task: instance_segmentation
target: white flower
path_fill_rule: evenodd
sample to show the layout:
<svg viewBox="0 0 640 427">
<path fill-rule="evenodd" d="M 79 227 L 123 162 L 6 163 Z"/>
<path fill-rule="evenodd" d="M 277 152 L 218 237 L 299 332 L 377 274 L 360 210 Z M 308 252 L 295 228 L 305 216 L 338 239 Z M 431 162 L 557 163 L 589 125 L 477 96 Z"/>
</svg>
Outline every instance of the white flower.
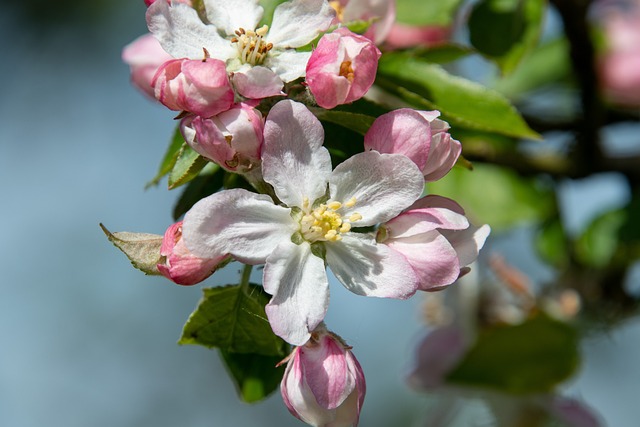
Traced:
<svg viewBox="0 0 640 427">
<path fill-rule="evenodd" d="M 224 61 L 227 65 L 227 71 L 234 74 L 233 79 L 236 89 L 241 95 L 251 98 L 261 98 L 280 94 L 284 83 L 304 76 L 307 62 L 311 52 L 297 52 L 296 49 L 309 43 L 330 26 L 336 13 L 326 0 L 293 0 L 280 4 L 275 10 L 271 27 L 257 27 L 264 11 L 257 0 L 203 0 L 209 25 L 202 22 L 196 10 L 183 3 L 154 2 L 147 10 L 147 21 L 149 29 L 167 52 L 176 58 L 202 59 L 205 55 Z"/>
<path fill-rule="evenodd" d="M 266 120 L 262 157 L 263 179 L 272 185 L 281 204 L 275 204 L 270 197 L 240 189 L 222 191 L 199 201 L 184 217 L 183 234 L 186 245 L 197 256 L 209 258 L 227 254 L 246 264 L 265 264 L 263 283 L 264 289 L 273 296 L 265 310 L 274 332 L 293 345 L 305 344 L 315 327 L 323 320 L 328 305 L 329 295 L 325 262 L 342 284 L 351 291 L 361 295 L 405 299 L 416 292 L 419 280 L 411 266 L 403 255 L 376 241 L 373 235 L 351 231 L 351 227 L 369 227 L 392 219 L 415 201 L 423 191 L 424 179 L 416 165 L 404 155 L 382 154 L 372 151 L 357 154 L 331 170 L 331 161 L 328 150 L 322 146 L 324 135 L 322 125 L 304 105 L 287 100 L 274 105 Z"/>
</svg>

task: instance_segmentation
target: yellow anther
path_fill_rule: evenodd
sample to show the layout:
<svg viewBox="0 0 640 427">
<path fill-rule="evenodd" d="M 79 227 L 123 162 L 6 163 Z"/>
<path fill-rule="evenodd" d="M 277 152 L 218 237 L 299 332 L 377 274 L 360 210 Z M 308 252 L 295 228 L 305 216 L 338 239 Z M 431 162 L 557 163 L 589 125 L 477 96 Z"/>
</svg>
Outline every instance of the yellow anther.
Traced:
<svg viewBox="0 0 640 427">
<path fill-rule="evenodd" d="M 357 198 L 353 197 L 346 202 L 344 204 L 345 207 L 350 208 L 356 205 L 356 199 Z"/>
<path fill-rule="evenodd" d="M 351 224 L 347 222 L 346 222 L 342 224 L 339 230 L 341 234 L 342 233 L 345 233 L 351 230 Z"/>
<path fill-rule="evenodd" d="M 352 213 L 354 214 L 350 215 L 349 220 L 350 222 L 354 222 L 358 221 L 362 219 L 362 215 L 358 213 Z"/>
<path fill-rule="evenodd" d="M 339 202 L 335 201 L 333 202 L 331 202 L 326 206 L 330 209 L 335 211 L 341 208 L 342 206 L 343 205 Z"/>
<path fill-rule="evenodd" d="M 259 36 L 263 37 L 267 34 L 268 30 L 268 26 L 267 25 L 263 25 L 263 26 L 255 31 L 255 33 Z"/>
<path fill-rule="evenodd" d="M 308 197 L 304 197 L 303 202 L 303 206 L 302 206 L 304 210 L 308 209 L 310 202 Z"/>
</svg>

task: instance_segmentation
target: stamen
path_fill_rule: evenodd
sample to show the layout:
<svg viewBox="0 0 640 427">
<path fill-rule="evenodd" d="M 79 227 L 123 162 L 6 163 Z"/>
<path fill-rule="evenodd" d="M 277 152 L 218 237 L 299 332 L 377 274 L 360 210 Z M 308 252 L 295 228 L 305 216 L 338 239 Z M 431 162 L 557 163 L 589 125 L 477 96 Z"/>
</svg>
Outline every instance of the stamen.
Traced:
<svg viewBox="0 0 640 427">
<path fill-rule="evenodd" d="M 356 199 L 357 198 L 353 197 L 351 199 L 344 203 L 344 206 L 348 208 L 354 207 L 356 203 Z"/>
<path fill-rule="evenodd" d="M 326 206 L 330 209 L 334 210 L 334 211 L 339 209 L 343 206 L 342 205 L 340 202 L 334 201 L 335 202 L 331 202 Z"/>
<path fill-rule="evenodd" d="M 233 37 L 230 39 L 231 43 L 236 43 L 238 51 L 238 56 L 241 62 L 253 65 L 259 65 L 263 63 L 266 57 L 266 55 L 273 47 L 273 43 L 266 43 L 264 38 L 268 32 L 268 26 L 265 25 L 254 31 L 240 28 L 234 32 L 239 37 Z"/>
<path fill-rule="evenodd" d="M 362 219 L 362 215 L 358 213 L 352 213 L 354 214 L 350 215 L 349 220 L 350 222 L 354 222 L 358 221 Z"/>
</svg>

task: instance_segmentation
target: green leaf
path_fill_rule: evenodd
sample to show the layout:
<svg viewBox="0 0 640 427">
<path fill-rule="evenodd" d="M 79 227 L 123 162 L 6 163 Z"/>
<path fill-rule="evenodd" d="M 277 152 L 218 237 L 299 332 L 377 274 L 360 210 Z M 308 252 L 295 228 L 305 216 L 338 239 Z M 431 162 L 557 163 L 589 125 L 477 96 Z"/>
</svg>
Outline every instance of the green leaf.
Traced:
<svg viewBox="0 0 640 427">
<path fill-rule="evenodd" d="M 125 254 L 133 266 L 148 275 L 161 275 L 157 268 L 157 264 L 161 261 L 160 249 L 162 244 L 163 236 L 154 234 L 141 233 L 121 232 L 111 233 L 103 224 L 99 224 L 105 234 L 110 242 Z"/>
<path fill-rule="evenodd" d="M 400 97 L 418 109 L 438 109 L 451 123 L 474 129 L 494 132 L 510 136 L 528 138 L 539 138 L 538 134 L 530 129 L 518 112 L 504 96 L 497 92 L 474 82 L 449 74 L 441 67 L 405 53 L 387 53 L 381 57 L 376 83 L 393 94 Z"/>
<path fill-rule="evenodd" d="M 619 209 L 604 213 L 596 218 L 592 222 L 576 242 L 576 258 L 584 265 L 602 268 L 607 266 L 612 260 L 620 244 L 619 234 L 621 229 L 627 220 L 627 213 L 626 209 Z"/>
<path fill-rule="evenodd" d="M 569 264 L 569 249 L 567 243 L 567 239 L 561 221 L 556 217 L 543 223 L 535 239 L 535 246 L 542 259 L 555 267 L 562 268 Z"/>
<path fill-rule="evenodd" d="M 205 158 L 200 155 L 185 143 L 184 143 L 179 152 L 175 163 L 169 175 L 168 184 L 168 188 L 171 190 L 187 183 L 196 177 L 208 162 Z"/>
<path fill-rule="evenodd" d="M 571 70 L 569 50 L 569 45 L 566 38 L 557 38 L 538 47 L 522 60 L 519 67 L 511 74 L 499 80 L 495 83 L 494 88 L 512 99 L 517 99 L 531 91 L 546 85 L 563 80 L 571 76 Z"/>
<path fill-rule="evenodd" d="M 217 164 L 210 162 L 203 169 L 198 176 L 188 183 L 178 199 L 173 211 L 173 217 L 176 221 L 183 215 L 196 203 L 203 198 L 212 194 L 222 188 L 225 171 Z"/>
<path fill-rule="evenodd" d="M 481 53 L 490 59 L 494 60 L 505 74 L 511 73 L 526 54 L 535 48 L 541 32 L 546 5 L 546 0 L 484 0 L 475 4 L 471 13 L 468 24 L 471 44 Z"/>
<path fill-rule="evenodd" d="M 459 44 L 442 44 L 437 46 L 427 47 L 428 48 L 422 47 L 403 51 L 403 53 L 409 54 L 426 62 L 442 64 L 452 62 L 465 57 L 475 52 L 473 49 Z"/>
<path fill-rule="evenodd" d="M 180 150 L 185 142 L 178 125 L 175 130 L 173 136 L 162 160 L 157 174 L 153 179 L 146 184 L 145 189 L 158 184 L 162 178 L 172 170 L 177 160 L 178 154 Z"/>
<path fill-rule="evenodd" d="M 348 112 L 322 109 L 323 108 L 310 107 L 311 112 L 320 120 L 326 122 L 334 123 L 353 130 L 363 135 L 367 132 L 369 128 L 375 119 L 375 117 L 367 116 L 369 115 Z"/>
<path fill-rule="evenodd" d="M 429 192 L 451 198 L 461 204 L 474 223 L 479 224 L 487 223 L 496 231 L 514 226 L 521 223 L 544 220 L 553 212 L 554 201 L 553 194 L 549 188 L 540 184 L 537 180 L 522 177 L 510 169 L 488 164 L 474 163 L 474 170 L 470 172 L 461 168 L 455 167 L 443 179 L 428 184 Z"/>
<path fill-rule="evenodd" d="M 482 0 L 474 5 L 468 20 L 470 42 L 480 52 L 491 57 L 500 57 L 508 53 L 513 46 L 520 41 L 525 31 L 524 2 L 519 0 Z"/>
<path fill-rule="evenodd" d="M 182 336 L 178 344 L 196 344 L 211 348 L 216 347 L 228 352 L 241 353 L 255 353 L 270 356 L 284 356 L 285 342 L 274 334 L 266 317 L 264 307 L 269 300 L 269 296 L 259 286 L 251 285 L 246 289 L 238 285 L 227 285 L 229 286 L 203 289 L 204 295 L 197 308 L 191 315 L 184 327 Z"/>
<path fill-rule="evenodd" d="M 447 376 L 450 382 L 469 386 L 490 388 L 509 393 L 524 394 L 549 393 L 560 383 L 570 377 L 575 371 L 579 362 L 578 343 L 579 343 L 577 331 L 567 324 L 550 318 L 544 315 L 539 315 L 515 326 L 509 325 L 496 326 L 481 333 L 478 337 L 477 341 L 454 370 Z"/>
<path fill-rule="evenodd" d="M 268 356 L 252 353 L 234 353 L 220 350 L 220 355 L 227 368 L 230 375 L 236 387 L 240 399 L 248 403 L 252 403 L 260 401 L 276 390 L 284 374 L 285 365 L 274 367 L 283 358 L 279 356 Z"/>
<path fill-rule="evenodd" d="M 452 24 L 455 13 L 462 1 L 460 0 L 397 0 L 396 7 L 396 16 L 398 22 L 410 25 L 421 26 L 447 26 Z"/>
</svg>

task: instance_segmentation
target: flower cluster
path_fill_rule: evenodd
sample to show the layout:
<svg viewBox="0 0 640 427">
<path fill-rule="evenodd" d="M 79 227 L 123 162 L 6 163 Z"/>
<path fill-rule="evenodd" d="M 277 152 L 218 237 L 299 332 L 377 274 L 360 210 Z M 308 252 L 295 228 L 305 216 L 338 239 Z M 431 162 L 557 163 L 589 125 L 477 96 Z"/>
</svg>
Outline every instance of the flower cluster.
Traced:
<svg viewBox="0 0 640 427">
<path fill-rule="evenodd" d="M 363 1 L 289 0 L 276 7 L 271 20 L 266 22 L 258 0 L 202 1 L 197 8 L 189 1 L 147 1 L 147 22 L 151 35 L 143 36 L 125 48 L 122 58 L 130 65 L 133 84 L 168 108 L 179 112 L 179 128 L 185 142 L 183 150 L 191 150 L 229 175 L 240 174 L 248 185 L 232 185 L 199 199 L 188 209 L 183 220 L 168 228 L 156 255 L 155 271 L 183 286 L 201 282 L 230 260 L 250 266 L 263 265 L 262 289 L 271 297 L 264 310 L 273 333 L 294 347 L 282 383 L 282 394 L 287 407 L 297 417 L 313 425 L 356 425 L 366 388 L 362 369 L 345 343 L 323 326 L 329 302 L 329 270 L 343 286 L 358 295 L 406 300 L 418 291 L 438 291 L 455 282 L 476 258 L 489 233 L 489 226 L 475 227 L 468 220 L 463 209 L 453 200 L 424 193 L 425 183 L 442 178 L 454 166 L 462 150 L 437 111 L 393 110 L 372 120 L 354 155 L 339 158 L 325 146 L 325 130 L 317 112 L 360 100 L 374 83 L 380 50 L 375 46 L 385 39 L 395 18 L 393 1 Z M 363 35 L 352 33 L 346 26 L 351 20 L 369 20 L 371 25 Z"/>
</svg>

